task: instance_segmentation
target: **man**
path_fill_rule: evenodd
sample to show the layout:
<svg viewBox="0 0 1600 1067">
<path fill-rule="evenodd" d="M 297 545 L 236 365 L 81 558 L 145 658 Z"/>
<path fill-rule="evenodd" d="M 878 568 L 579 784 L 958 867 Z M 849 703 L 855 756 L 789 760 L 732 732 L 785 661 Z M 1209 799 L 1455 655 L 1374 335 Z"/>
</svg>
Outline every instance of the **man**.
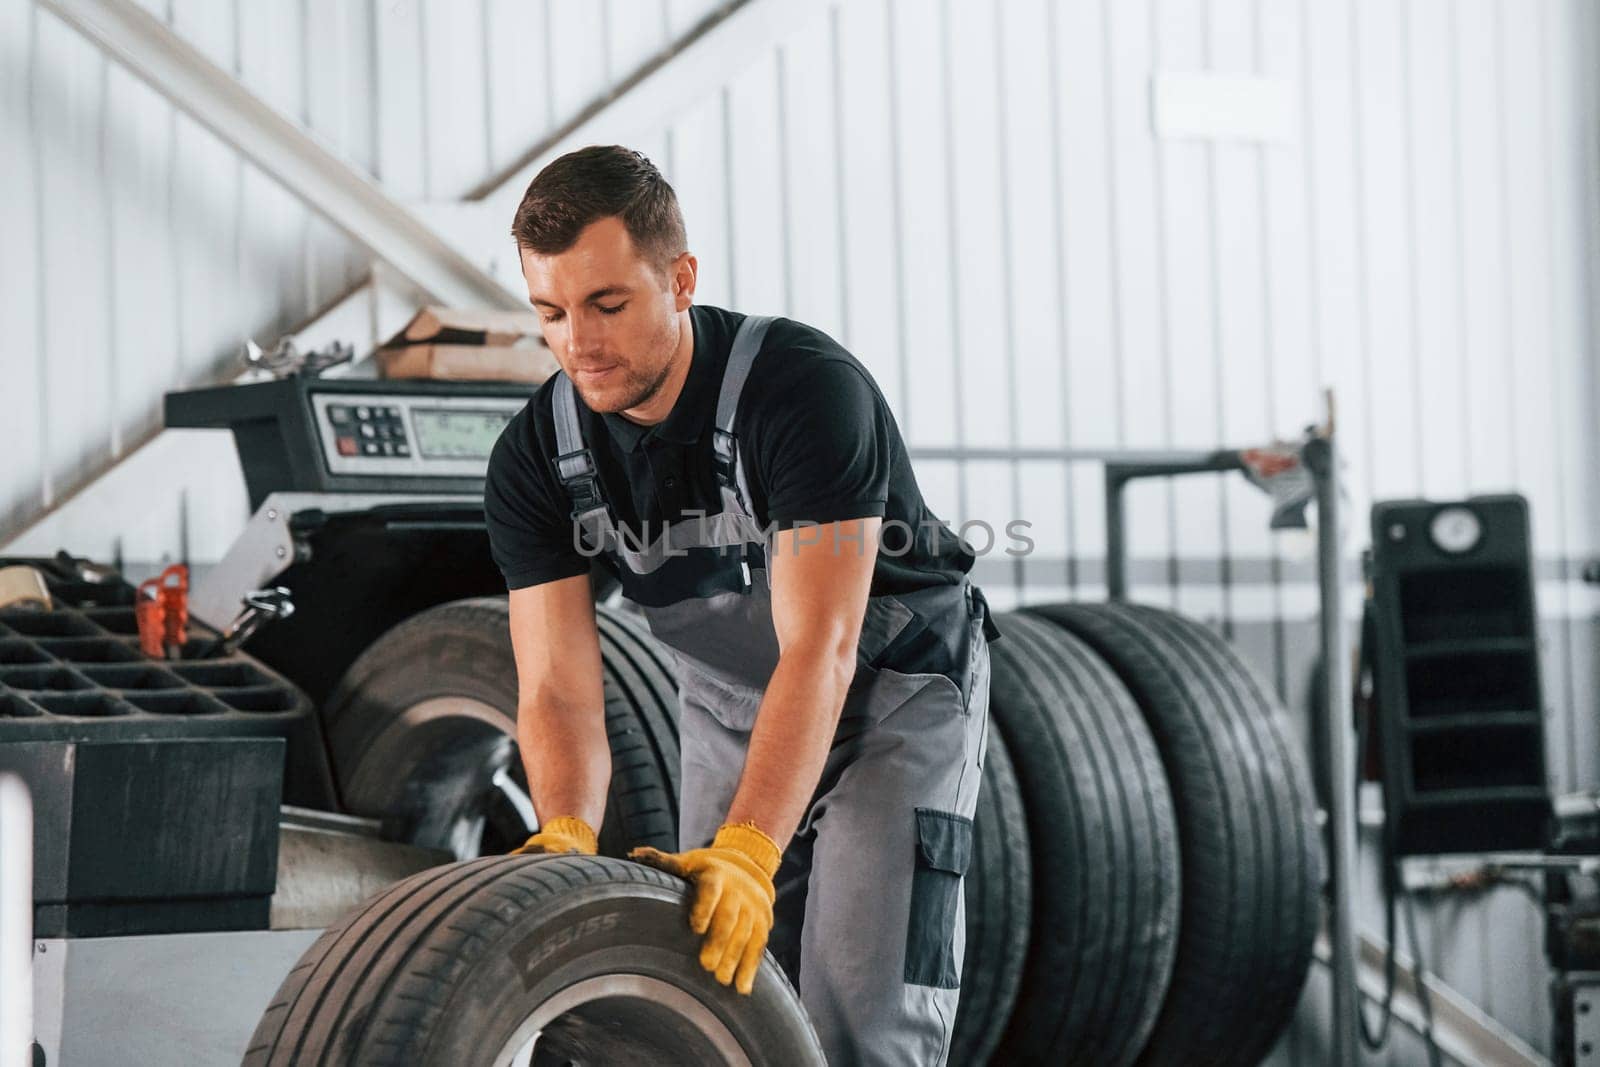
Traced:
<svg viewBox="0 0 1600 1067">
<path fill-rule="evenodd" d="M 594 850 L 610 775 L 599 647 L 588 575 L 598 553 L 678 663 L 682 775 L 679 854 L 637 848 L 629 855 L 694 882 L 689 924 L 703 936 L 699 962 L 721 982 L 749 994 L 767 944 L 798 989 L 831 1063 L 943 1064 L 948 1051 L 964 947 L 962 890 L 986 736 L 990 623 L 985 601 L 968 578 L 973 551 L 925 508 L 889 407 L 865 368 L 827 335 L 791 320 L 758 318 L 693 304 L 697 269 L 673 190 L 643 155 L 616 146 L 584 148 L 555 160 L 532 181 L 513 221 L 525 278 L 547 342 L 562 369 L 507 426 L 490 459 L 485 504 L 494 558 L 506 577 L 519 682 L 518 739 L 541 828 L 518 852 Z"/>
</svg>

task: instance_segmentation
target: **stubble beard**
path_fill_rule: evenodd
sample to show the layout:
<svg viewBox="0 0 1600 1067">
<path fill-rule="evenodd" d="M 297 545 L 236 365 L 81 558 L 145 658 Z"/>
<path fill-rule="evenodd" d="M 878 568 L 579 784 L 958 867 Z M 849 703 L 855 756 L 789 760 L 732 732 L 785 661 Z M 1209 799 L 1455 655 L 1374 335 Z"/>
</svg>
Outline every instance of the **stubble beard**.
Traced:
<svg viewBox="0 0 1600 1067">
<path fill-rule="evenodd" d="M 669 356 L 654 376 L 650 377 L 630 367 L 621 367 L 623 381 L 601 393 L 592 394 L 574 381 L 580 397 L 591 411 L 598 413 L 617 413 L 641 406 L 657 395 L 672 372 L 673 364 Z M 669 329 L 662 329 L 659 339 L 662 347 L 674 351 L 676 342 Z"/>
<path fill-rule="evenodd" d="M 577 391 L 587 407 L 597 413 L 616 413 L 637 407 L 649 401 L 660 391 L 670 373 L 671 367 L 670 362 L 653 378 L 648 378 L 630 369 L 623 371 L 624 381 L 617 386 L 607 389 L 601 394 L 593 394 L 580 386 Z"/>
</svg>

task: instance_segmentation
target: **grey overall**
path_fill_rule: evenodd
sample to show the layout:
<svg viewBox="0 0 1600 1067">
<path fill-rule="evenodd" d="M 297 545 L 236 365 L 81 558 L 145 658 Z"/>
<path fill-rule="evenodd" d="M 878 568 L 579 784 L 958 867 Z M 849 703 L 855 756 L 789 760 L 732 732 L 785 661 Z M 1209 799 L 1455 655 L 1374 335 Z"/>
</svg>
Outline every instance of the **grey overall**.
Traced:
<svg viewBox="0 0 1600 1067">
<path fill-rule="evenodd" d="M 972 854 L 972 825 L 986 743 L 989 672 L 988 637 L 995 634 L 981 591 L 964 577 L 961 583 L 869 598 L 857 650 L 857 666 L 818 788 L 777 873 L 776 921 L 768 948 L 794 981 L 832 1067 L 860 1064 L 933 1065 L 945 1063 L 957 1004 L 965 940 L 963 878 Z M 559 472 L 590 550 L 605 550 L 617 564 L 625 595 L 641 605 L 652 633 L 673 652 L 679 672 L 681 769 L 680 848 L 707 846 L 729 810 L 764 690 L 779 659 L 766 562 L 771 545 L 748 506 L 748 488 L 732 430 L 738 401 L 770 320 L 749 317 L 736 334 L 721 387 L 712 439 L 723 511 L 670 524 L 654 542 L 640 546 L 619 535 L 581 434 L 574 389 L 563 374 L 554 389 Z"/>
</svg>

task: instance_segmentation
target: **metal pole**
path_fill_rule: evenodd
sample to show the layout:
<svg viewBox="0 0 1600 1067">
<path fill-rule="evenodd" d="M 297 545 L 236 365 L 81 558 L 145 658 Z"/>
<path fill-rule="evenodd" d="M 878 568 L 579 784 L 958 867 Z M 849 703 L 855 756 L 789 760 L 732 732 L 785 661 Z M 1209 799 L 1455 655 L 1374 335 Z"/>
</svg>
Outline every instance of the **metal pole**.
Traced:
<svg viewBox="0 0 1600 1067">
<path fill-rule="evenodd" d="M 0 772 L 0 1067 L 28 1067 L 33 1061 L 32 911 L 33 907 L 33 815 L 30 791 L 18 775 Z"/>
<path fill-rule="evenodd" d="M 1108 599 L 1114 601 L 1126 600 L 1127 594 L 1127 569 L 1124 494 L 1127 479 L 1121 468 L 1109 463 L 1104 468 L 1106 527 L 1106 557 L 1105 562 Z"/>
<path fill-rule="evenodd" d="M 1331 828 L 1330 876 L 1332 921 L 1332 1005 L 1330 1066 L 1353 1067 L 1357 1064 L 1359 995 L 1355 953 L 1356 935 L 1353 912 L 1353 875 L 1356 846 L 1356 820 L 1349 716 L 1350 700 L 1349 655 L 1342 606 L 1344 567 L 1339 517 L 1340 489 L 1335 439 L 1331 427 L 1324 436 L 1313 437 L 1304 447 L 1304 459 L 1315 480 L 1317 494 L 1321 656 L 1324 664 L 1325 712 L 1329 717 L 1327 753 Z"/>
</svg>

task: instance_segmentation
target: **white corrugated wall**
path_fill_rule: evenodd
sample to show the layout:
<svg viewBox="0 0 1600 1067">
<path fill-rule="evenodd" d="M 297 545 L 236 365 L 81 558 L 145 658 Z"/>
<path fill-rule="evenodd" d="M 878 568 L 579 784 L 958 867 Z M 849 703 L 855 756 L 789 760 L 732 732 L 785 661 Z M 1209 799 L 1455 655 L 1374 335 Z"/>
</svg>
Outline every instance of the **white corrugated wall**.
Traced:
<svg viewBox="0 0 1600 1067">
<path fill-rule="evenodd" d="M 6 344 L 0 359 L 6 417 L 0 431 L 0 544 L 157 430 L 165 390 L 212 383 L 231 373 L 244 337 L 270 342 L 331 304 L 367 277 L 367 256 L 342 234 L 33 0 L 0 0 L 0 289 Z M 541 136 L 572 117 L 717 6 L 717 0 L 466 0 L 140 0 L 204 54 L 402 201 L 417 204 L 454 199 L 517 161 Z M 151 510 L 173 510 L 172 493 L 154 492 Z"/>
<path fill-rule="evenodd" d="M 1597 553 L 1596 291 L 1600 9 L 1592 0 L 847 0 L 761 54 L 729 57 L 726 85 L 636 141 L 677 186 L 701 269 L 701 301 L 799 317 L 838 336 L 873 370 L 913 446 L 1212 447 L 1266 442 L 1321 417 L 1320 386 L 1333 386 L 1352 483 L 1351 522 L 1358 543 L 1371 499 L 1518 490 L 1532 501 L 1546 640 L 1551 774 L 1558 790 L 1598 785 L 1595 599 L 1576 571 Z M 28 0 L 0 0 L 0 190 L 3 441 L 0 538 L 154 429 L 162 390 L 218 379 L 244 334 L 270 340 L 365 278 L 366 260 L 336 232 Z M 404 201 L 449 202 L 477 188 L 716 6 L 707 2 L 151 1 L 154 11 Z M 1312 649 L 1314 594 L 1307 544 L 1271 539 L 1265 499 L 1234 476 L 1135 487 L 1129 506 L 1136 596 L 1208 617 L 1236 639 L 1296 711 Z M 918 475 L 937 512 L 951 521 L 1028 519 L 1036 550 L 1020 563 L 996 551 L 979 564 L 995 603 L 1103 594 L 1103 509 L 1098 471 L 1043 462 L 921 462 Z M 1537 1046 L 1547 1042 L 1537 917 L 1509 895 L 1427 916 L 1430 951 L 1445 977 Z M 1153 76 L 1197 72 L 1255 75 L 1290 101 L 1290 134 L 1281 142 L 1156 138 L 1150 114 Z M 191 506 L 175 527 L 184 543 L 224 544 L 244 518 L 236 486 L 226 485 L 227 515 Z M 1313 1026 L 1286 1044 L 1284 1062 L 1318 1063 Z M 154 493 L 151 509 L 177 509 L 173 494 Z"/>
</svg>

